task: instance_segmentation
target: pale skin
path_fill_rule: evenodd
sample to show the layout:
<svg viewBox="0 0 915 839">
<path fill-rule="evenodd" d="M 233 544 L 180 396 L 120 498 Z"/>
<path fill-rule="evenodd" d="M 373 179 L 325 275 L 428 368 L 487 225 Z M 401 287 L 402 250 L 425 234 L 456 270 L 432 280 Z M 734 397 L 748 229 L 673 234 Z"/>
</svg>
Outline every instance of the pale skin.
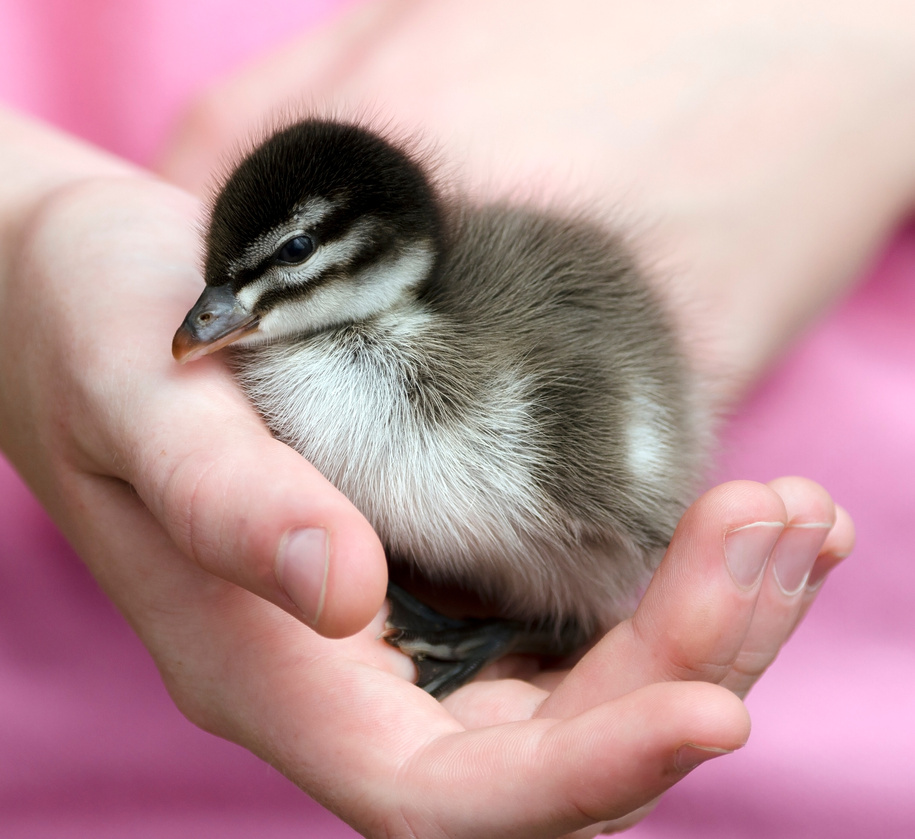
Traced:
<svg viewBox="0 0 915 839">
<path fill-rule="evenodd" d="M 382 549 L 363 518 L 301 458 L 271 438 L 216 357 L 178 369 L 167 353 L 171 336 L 201 286 L 195 226 L 202 209 L 191 195 L 27 121 L 3 117 L 0 183 L 0 444 L 148 646 L 179 708 L 195 722 L 254 751 L 367 835 L 486 837 L 586 835 L 626 825 L 697 762 L 741 747 L 750 731 L 742 698 L 770 663 L 819 592 L 824 577 L 853 547 L 852 521 L 823 488 L 799 478 L 725 484 L 706 493 L 688 511 L 635 615 L 608 634 L 569 673 L 537 674 L 529 662 L 508 662 L 439 705 L 409 683 L 410 665 L 376 639 L 386 574 Z M 489 163 L 509 154 L 517 173 L 538 167 L 570 144 L 591 188 L 650 221 L 658 265 L 674 266 L 671 299 L 695 296 L 700 318 L 682 320 L 697 363 L 722 400 L 732 399 L 812 316 L 840 293 L 915 195 L 915 126 L 910 115 L 915 73 L 902 5 L 869 6 L 869 29 L 834 4 L 823 5 L 816 60 L 807 61 L 803 40 L 789 39 L 752 73 L 736 73 L 749 51 L 733 39 L 753 36 L 763 4 L 730 9 L 731 21 L 702 12 L 670 25 L 684 43 L 701 43 L 703 60 L 717 69 L 690 110 L 675 107 L 668 47 L 658 46 L 660 13 L 637 4 L 595 4 L 624 17 L 602 28 L 599 56 L 568 32 L 550 15 L 550 44 L 568 46 L 569 59 L 549 64 L 549 83 L 582 99 L 550 97 L 516 37 L 483 54 L 488 90 L 476 94 L 445 47 L 480 35 L 479 19 L 466 3 L 377 4 L 386 25 L 346 22 L 316 42 L 302 42 L 218 89 L 191 115 L 162 168 L 186 188 L 274 102 L 299 94 L 374 98 L 403 123 L 421 119 L 431 135 L 466 157 L 470 179 L 497 189 Z M 277 579 L 276 561 L 285 533 L 317 525 L 331 535 L 321 609 L 308 591 L 286 592 Z M 608 129 L 582 148 L 569 107 L 593 116 L 639 111 L 640 142 L 627 145 Z M 774 127 L 813 102 L 821 109 L 783 135 L 762 136 L 751 116 L 770 101 Z M 534 78 L 540 110 L 563 109 L 544 132 L 530 130 L 531 99 L 509 77 Z M 585 58 L 612 65 L 585 75 L 600 89 L 586 91 L 555 74 Z M 517 20 L 515 7 L 489 1 L 487 21 Z M 525 3 L 525 19 L 540 20 L 537 4 Z M 863 52 L 875 60 L 842 70 Z M 448 40 L 434 41 L 447 14 Z M 687 115 L 690 131 L 672 129 Z"/>
</svg>

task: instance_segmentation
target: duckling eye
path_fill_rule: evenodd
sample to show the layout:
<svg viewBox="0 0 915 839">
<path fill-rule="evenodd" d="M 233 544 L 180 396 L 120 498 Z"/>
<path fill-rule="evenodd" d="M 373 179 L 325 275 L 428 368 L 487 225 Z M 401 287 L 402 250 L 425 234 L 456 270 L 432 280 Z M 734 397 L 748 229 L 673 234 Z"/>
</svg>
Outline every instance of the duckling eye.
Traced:
<svg viewBox="0 0 915 839">
<path fill-rule="evenodd" d="M 293 265 L 302 263 L 313 253 L 315 246 L 313 240 L 307 236 L 297 236 L 287 242 L 275 252 L 274 261 L 281 264 L 288 264 Z"/>
</svg>

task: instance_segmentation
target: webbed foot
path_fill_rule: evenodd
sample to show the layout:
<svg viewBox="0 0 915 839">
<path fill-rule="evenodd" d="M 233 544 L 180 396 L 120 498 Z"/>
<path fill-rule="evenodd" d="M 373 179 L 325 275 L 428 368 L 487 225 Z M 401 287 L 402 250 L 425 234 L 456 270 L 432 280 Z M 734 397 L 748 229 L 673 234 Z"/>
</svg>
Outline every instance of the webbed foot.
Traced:
<svg viewBox="0 0 915 839">
<path fill-rule="evenodd" d="M 395 584 L 389 584 L 387 595 L 391 609 L 385 625 L 384 639 L 413 659 L 418 671 L 417 685 L 438 699 L 442 699 L 469 681 L 487 665 L 512 652 L 552 656 L 568 655 L 583 645 L 587 638 L 577 625 L 566 623 L 558 633 L 552 628 L 532 627 L 517 621 L 498 619 L 460 619 L 444 616 L 422 603 Z"/>
</svg>

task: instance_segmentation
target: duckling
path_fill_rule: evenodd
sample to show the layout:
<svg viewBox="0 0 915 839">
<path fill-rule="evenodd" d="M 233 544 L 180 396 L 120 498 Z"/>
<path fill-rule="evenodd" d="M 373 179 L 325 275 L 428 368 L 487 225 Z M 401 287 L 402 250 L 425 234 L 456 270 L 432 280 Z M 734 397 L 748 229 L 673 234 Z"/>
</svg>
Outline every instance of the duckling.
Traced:
<svg viewBox="0 0 915 839">
<path fill-rule="evenodd" d="M 231 363 L 242 386 L 275 435 L 306 457 L 365 514 L 385 546 L 392 578 L 386 638 L 416 661 L 419 685 L 441 699 L 507 651 L 565 656 L 630 613 L 639 591 L 658 562 L 694 490 L 702 459 L 703 424 L 690 377 L 668 319 L 620 237 L 582 215 L 554 213 L 503 203 L 477 205 L 436 185 L 419 156 L 364 126 L 335 120 L 309 119 L 279 130 L 254 149 L 228 177 L 212 205 L 205 237 L 205 289 L 174 336 L 173 356 L 182 363 L 232 344 Z M 416 596 L 417 592 L 463 592 L 464 614 L 442 614 Z"/>
</svg>

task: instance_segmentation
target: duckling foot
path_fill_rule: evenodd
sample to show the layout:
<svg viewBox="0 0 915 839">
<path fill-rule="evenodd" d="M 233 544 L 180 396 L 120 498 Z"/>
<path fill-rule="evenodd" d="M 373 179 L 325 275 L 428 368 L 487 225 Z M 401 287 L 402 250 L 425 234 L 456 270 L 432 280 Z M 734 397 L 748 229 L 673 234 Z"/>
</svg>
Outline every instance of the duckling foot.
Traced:
<svg viewBox="0 0 915 839">
<path fill-rule="evenodd" d="M 578 649 L 587 639 L 576 625 L 568 624 L 558 633 L 551 629 L 532 627 L 516 621 L 493 619 L 458 619 L 444 616 L 422 603 L 395 584 L 389 584 L 387 593 L 390 609 L 383 636 L 387 642 L 412 658 L 418 670 L 417 685 L 438 699 L 442 699 L 469 681 L 487 665 L 512 652 L 553 656 L 565 656 Z"/>
</svg>

